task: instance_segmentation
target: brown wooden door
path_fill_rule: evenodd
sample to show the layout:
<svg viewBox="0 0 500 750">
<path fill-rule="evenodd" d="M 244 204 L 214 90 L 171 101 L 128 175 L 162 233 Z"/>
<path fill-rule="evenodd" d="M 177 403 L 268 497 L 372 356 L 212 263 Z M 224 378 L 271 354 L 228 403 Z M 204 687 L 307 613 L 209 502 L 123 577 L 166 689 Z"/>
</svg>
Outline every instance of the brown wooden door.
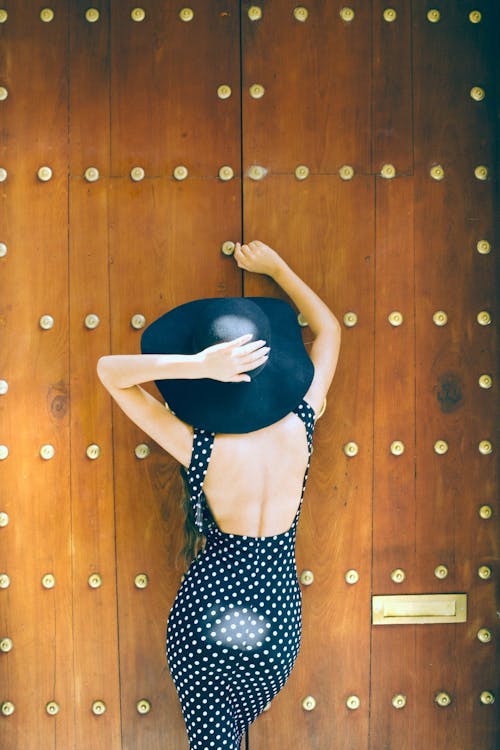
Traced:
<svg viewBox="0 0 500 750">
<path fill-rule="evenodd" d="M 164 654 L 165 620 L 181 579 L 179 485 L 177 465 L 112 406 L 94 371 L 100 354 L 138 352 L 141 327 L 169 307 L 201 296 L 280 294 L 269 280 L 242 275 L 220 249 L 225 241 L 260 239 L 275 247 L 332 307 L 343 324 L 341 360 L 324 415 L 317 424 L 311 473 L 299 528 L 296 563 L 303 582 L 303 638 L 299 660 L 286 687 L 249 731 L 250 750 L 416 750 L 422 747 L 493 750 L 498 744 L 498 450 L 498 243 L 495 232 L 498 166 L 495 124 L 494 10 L 491 3 L 461 1 L 432 9 L 424 1 L 343 5 L 317 0 L 301 7 L 288 0 L 260 3 L 214 0 L 185 6 L 153 0 L 139 7 L 112 0 L 93 3 L 55 1 L 49 6 L 5 2 L 0 12 L 0 273 L 0 747 L 4 750 L 180 750 L 189 746 Z M 372 625 L 372 596 L 467 594 L 467 621 L 462 623 Z"/>
</svg>

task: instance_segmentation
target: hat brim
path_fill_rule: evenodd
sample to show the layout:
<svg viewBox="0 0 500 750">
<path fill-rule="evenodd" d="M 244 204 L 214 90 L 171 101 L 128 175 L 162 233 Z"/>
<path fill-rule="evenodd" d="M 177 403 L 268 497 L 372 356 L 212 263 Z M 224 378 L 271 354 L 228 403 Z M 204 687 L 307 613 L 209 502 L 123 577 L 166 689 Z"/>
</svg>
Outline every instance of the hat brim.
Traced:
<svg viewBox="0 0 500 750">
<path fill-rule="evenodd" d="M 269 358 L 264 368 L 249 382 L 229 383 L 208 379 L 170 379 L 154 381 L 171 410 L 182 420 L 194 426 L 218 433 L 238 433 L 251 432 L 270 425 L 284 417 L 295 408 L 307 392 L 314 375 L 314 367 L 305 348 L 295 312 L 288 303 L 280 299 L 265 297 L 246 298 L 257 304 L 267 316 L 271 327 L 271 337 Z M 193 354 L 192 347 L 193 327 L 203 307 L 211 299 L 188 302 L 164 314 L 147 327 L 141 336 L 141 351 L 145 354 L 162 353 Z"/>
</svg>

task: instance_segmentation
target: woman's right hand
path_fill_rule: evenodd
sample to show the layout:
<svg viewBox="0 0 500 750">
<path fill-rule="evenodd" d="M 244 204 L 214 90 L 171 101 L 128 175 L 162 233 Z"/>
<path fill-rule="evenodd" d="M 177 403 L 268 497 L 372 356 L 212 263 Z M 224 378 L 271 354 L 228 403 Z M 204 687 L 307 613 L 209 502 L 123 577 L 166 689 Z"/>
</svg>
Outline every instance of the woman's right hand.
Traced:
<svg viewBox="0 0 500 750">
<path fill-rule="evenodd" d="M 275 250 L 264 243 L 256 240 L 242 245 L 237 241 L 234 256 L 235 260 L 239 268 L 251 272 L 265 274 L 274 277 L 284 262 Z"/>
<path fill-rule="evenodd" d="M 194 355 L 194 359 L 200 362 L 202 370 L 196 377 L 210 378 L 224 382 L 251 382 L 251 377 L 245 373 L 259 367 L 267 361 L 270 349 L 263 340 L 251 341 L 252 334 L 246 334 L 231 341 L 213 345 Z"/>
</svg>

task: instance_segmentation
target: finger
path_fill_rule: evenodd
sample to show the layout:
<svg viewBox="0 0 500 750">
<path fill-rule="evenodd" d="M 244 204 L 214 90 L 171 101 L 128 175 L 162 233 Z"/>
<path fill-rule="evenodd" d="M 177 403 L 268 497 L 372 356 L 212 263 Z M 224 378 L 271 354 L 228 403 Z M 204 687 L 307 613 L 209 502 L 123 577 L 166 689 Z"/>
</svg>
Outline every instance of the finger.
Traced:
<svg viewBox="0 0 500 750">
<path fill-rule="evenodd" d="M 245 370 L 247 371 L 251 371 L 257 368 L 266 363 L 268 359 L 268 355 L 267 355 L 260 357 L 254 361 L 247 364 L 246 363 Z"/>
<path fill-rule="evenodd" d="M 250 341 L 253 335 L 252 333 L 247 333 L 233 340 L 225 343 L 229 347 L 238 347 L 243 348 L 243 345 Z"/>
<path fill-rule="evenodd" d="M 242 346 L 240 346 L 238 351 L 234 353 L 239 356 L 241 355 L 243 356 L 249 353 L 251 353 L 265 346 L 266 343 L 265 340 L 257 340 L 255 341 L 251 341 Z"/>
<path fill-rule="evenodd" d="M 233 376 L 230 381 L 231 382 L 251 382 L 251 377 L 243 373 Z"/>
</svg>

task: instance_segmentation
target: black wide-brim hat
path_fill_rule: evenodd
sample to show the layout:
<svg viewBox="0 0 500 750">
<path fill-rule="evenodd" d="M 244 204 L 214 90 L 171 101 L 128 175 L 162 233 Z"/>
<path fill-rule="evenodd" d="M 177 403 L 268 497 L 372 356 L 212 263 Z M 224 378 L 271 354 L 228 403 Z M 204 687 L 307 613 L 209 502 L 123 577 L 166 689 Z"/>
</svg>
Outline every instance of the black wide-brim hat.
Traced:
<svg viewBox="0 0 500 750">
<path fill-rule="evenodd" d="M 231 340 L 251 331 L 254 340 L 263 339 L 270 348 L 269 357 L 264 365 L 248 372 L 252 382 L 229 383 L 206 378 L 200 379 L 166 379 L 154 381 L 169 408 L 182 420 L 193 426 L 217 433 L 243 433 L 258 430 L 283 418 L 301 402 L 313 379 L 314 367 L 305 348 L 295 312 L 288 303 L 280 299 L 265 297 L 201 299 L 186 303 L 165 313 L 146 328 L 141 336 L 141 350 L 143 354 L 194 354 L 213 344 Z"/>
</svg>

